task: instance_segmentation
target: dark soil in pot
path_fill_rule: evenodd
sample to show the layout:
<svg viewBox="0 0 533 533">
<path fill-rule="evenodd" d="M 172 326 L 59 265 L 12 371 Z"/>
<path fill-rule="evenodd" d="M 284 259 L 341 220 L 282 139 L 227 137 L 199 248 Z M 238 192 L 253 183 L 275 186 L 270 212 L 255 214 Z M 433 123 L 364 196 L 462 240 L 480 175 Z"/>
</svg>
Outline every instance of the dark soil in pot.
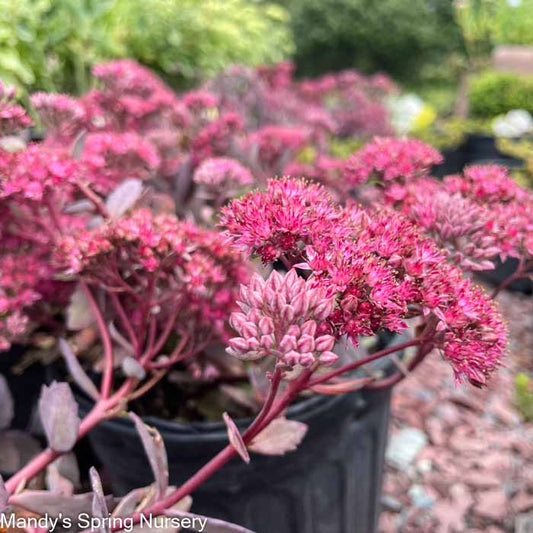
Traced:
<svg viewBox="0 0 533 533">
<path fill-rule="evenodd" d="M 46 378 L 46 373 L 45 368 L 40 362 L 35 362 L 25 368 L 19 368 L 21 360 L 27 349 L 25 345 L 13 345 L 9 350 L 0 353 L 0 373 L 5 377 L 14 400 L 15 409 L 14 418 L 12 422 L 12 428 L 24 430 L 28 429 L 32 424 L 42 386 L 45 382 Z"/>
<path fill-rule="evenodd" d="M 288 417 L 309 424 L 308 434 L 298 449 L 282 457 L 267 457 L 254 454 L 250 466 L 235 458 L 193 494 L 193 511 L 231 521 L 248 527 L 257 533 L 370 533 L 375 531 L 378 515 L 384 452 L 388 426 L 390 390 L 354 393 L 332 397 L 312 397 L 289 408 Z M 107 474 L 115 493 L 120 494 L 152 482 L 152 476 L 138 436 L 129 420 L 115 419 L 104 423 L 90 433 L 90 441 Z M 228 443 L 225 427 L 219 423 L 181 424 L 148 417 L 144 421 L 160 430 L 167 448 L 172 485 L 178 485 L 187 479 Z M 238 424 L 243 429 L 250 422 L 242 419 Z M 81 407 L 86 411 L 91 405 L 85 401 Z"/>
</svg>

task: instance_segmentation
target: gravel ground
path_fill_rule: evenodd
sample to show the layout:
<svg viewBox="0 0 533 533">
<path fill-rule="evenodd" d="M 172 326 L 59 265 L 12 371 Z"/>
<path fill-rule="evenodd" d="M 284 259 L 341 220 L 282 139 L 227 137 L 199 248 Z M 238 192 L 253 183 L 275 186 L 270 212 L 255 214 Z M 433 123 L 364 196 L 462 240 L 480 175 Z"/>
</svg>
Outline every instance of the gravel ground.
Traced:
<svg viewBox="0 0 533 533">
<path fill-rule="evenodd" d="M 533 533 L 533 424 L 524 423 L 514 405 L 514 376 L 521 370 L 533 371 L 533 298 L 504 292 L 499 298 L 499 306 L 509 322 L 510 346 L 506 367 L 501 369 L 484 390 L 454 384 L 450 366 L 436 354 L 431 354 L 414 374 L 396 388 L 392 405 L 392 417 L 383 494 L 383 510 L 379 529 L 380 533 L 443 533 L 476 532 L 493 533 L 502 532 Z"/>
</svg>

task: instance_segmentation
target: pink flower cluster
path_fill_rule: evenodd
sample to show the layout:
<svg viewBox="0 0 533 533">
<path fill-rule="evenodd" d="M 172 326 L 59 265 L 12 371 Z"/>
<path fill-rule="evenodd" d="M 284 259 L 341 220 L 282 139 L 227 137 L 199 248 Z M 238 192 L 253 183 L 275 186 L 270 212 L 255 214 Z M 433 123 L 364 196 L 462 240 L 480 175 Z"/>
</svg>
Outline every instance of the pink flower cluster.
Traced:
<svg viewBox="0 0 533 533">
<path fill-rule="evenodd" d="M 351 205 L 345 208 L 335 205 L 325 190 L 318 186 L 295 180 L 269 181 L 267 192 L 251 192 L 241 200 L 234 200 L 224 211 L 222 222 L 237 245 L 261 256 L 265 263 L 280 258 L 285 262 L 312 271 L 308 280 L 310 287 L 319 288 L 327 295 L 335 295 L 335 303 L 326 320 L 327 327 L 320 330 L 336 337 L 347 335 L 357 344 L 358 337 L 374 335 L 383 329 L 398 332 L 407 327 L 406 320 L 418 316 L 427 318 L 432 315 L 438 323 L 434 341 L 452 365 L 458 379 L 466 378 L 481 384 L 500 362 L 505 348 L 506 338 L 502 320 L 488 298 L 463 278 L 460 270 L 446 262 L 446 256 L 405 217 L 391 210 L 367 210 Z M 465 349 L 456 350 L 462 342 Z"/>
<path fill-rule="evenodd" d="M 427 174 L 432 166 L 442 161 L 442 156 L 437 150 L 416 139 L 400 139 L 377 137 L 350 157 L 346 165 L 345 178 L 351 186 L 356 186 L 366 182 L 371 179 L 375 179 L 381 184 L 389 186 L 394 181 L 403 185 L 413 179 Z"/>
<path fill-rule="evenodd" d="M 213 191 L 217 191 L 223 193 L 241 189 L 244 187 L 253 183 L 253 177 L 250 171 L 237 161 L 230 158 L 221 157 L 215 158 L 207 159 L 200 164 L 196 170 L 193 178 L 196 183 L 204 186 Z"/>
<path fill-rule="evenodd" d="M 469 198 L 456 193 L 451 194 L 441 188 L 429 186 L 427 182 L 423 180 L 416 189 L 416 193 L 408 204 L 406 211 L 409 217 L 429 236 L 445 250 L 452 262 L 467 270 L 489 270 L 495 267 L 493 261 L 501 252 L 498 235 L 494 232 L 493 213 L 484 206 L 478 205 Z"/>
<path fill-rule="evenodd" d="M 106 223 L 96 228 L 65 236 L 59 244 L 56 256 L 57 263 L 65 266 L 71 274 L 76 274 L 87 281 L 107 290 L 117 291 L 132 299 L 129 304 L 135 316 L 135 307 L 142 301 L 149 301 L 154 298 L 160 308 L 157 318 L 162 319 L 177 310 L 182 321 L 186 316 L 191 322 L 186 324 L 187 328 L 200 327 L 203 323 L 221 334 L 234 306 L 239 284 L 247 279 L 247 270 L 240 255 L 229 247 L 226 241 L 218 232 L 202 229 L 190 223 L 178 221 L 173 215 L 163 214 L 155 215 L 147 209 L 138 209 L 132 215 Z"/>
<path fill-rule="evenodd" d="M 0 136 L 12 135 L 27 127 L 31 124 L 31 120 L 23 107 L 15 103 L 15 89 L 6 87 L 0 79 Z"/>
<path fill-rule="evenodd" d="M 242 312 L 234 312 L 231 316 L 231 326 L 241 335 L 229 341 L 228 353 L 243 360 L 253 360 L 268 356 L 275 357 L 279 366 L 290 369 L 296 366 L 309 367 L 317 362 L 323 365 L 333 364 L 338 358 L 332 351 L 335 341 L 333 336 L 320 333 L 327 318 L 333 309 L 333 297 L 327 295 L 325 290 L 313 286 L 312 282 L 299 277 L 295 270 L 291 270 L 285 277 L 273 270 L 266 281 L 258 275 L 254 275 L 247 286 L 242 286 L 239 301 Z"/>
<path fill-rule="evenodd" d="M 41 280 L 49 278 L 51 274 L 51 269 L 42 259 L 34 254 L 21 251 L 0 256 L 0 350 L 8 349 L 11 342 L 26 333 L 29 322 L 26 310 L 42 298 L 38 290 L 38 286 Z"/>
<path fill-rule="evenodd" d="M 24 150 L 11 154 L 0 150 L 0 173 L 2 178 L 0 182 L 0 199 L 7 198 L 23 201 L 29 200 L 38 202 L 48 199 L 51 194 L 55 194 L 59 192 L 68 193 L 72 185 L 79 176 L 79 164 L 64 150 L 51 148 L 39 145 L 30 145 Z"/>
<path fill-rule="evenodd" d="M 285 162 L 301 148 L 305 145 L 309 138 L 310 133 L 308 130 L 298 127 L 270 126 L 266 126 L 250 134 L 247 140 L 248 145 L 248 149 L 257 155 L 257 159 L 263 170 L 270 175 L 280 172 L 283 167 Z"/>
<path fill-rule="evenodd" d="M 39 92 L 31 95 L 31 103 L 37 112 L 47 135 L 46 140 L 63 146 L 72 143 L 76 136 L 87 127 L 87 120 L 85 108 L 80 101 L 73 97 L 63 94 L 58 94 Z"/>
<path fill-rule="evenodd" d="M 147 179 L 154 174 L 160 163 L 159 157 L 152 144 L 146 141 L 140 136 L 134 133 L 92 133 L 87 136 L 80 163 L 84 166 L 85 179 L 100 193 L 107 193 L 114 189 L 118 184 L 126 178 L 135 178 L 143 180 Z"/>
<path fill-rule="evenodd" d="M 326 190 L 321 187 L 302 180 L 280 179 L 282 180 L 269 180 L 267 190 L 250 192 L 241 199 L 232 201 L 231 206 L 222 209 L 221 223 L 240 248 L 251 254 L 257 254 L 266 263 L 272 262 L 281 257 L 295 258 L 299 257 L 304 246 L 310 243 L 313 237 L 320 234 L 324 239 L 331 233 L 333 224 L 341 215 L 338 208 L 334 207 L 331 199 Z"/>
</svg>

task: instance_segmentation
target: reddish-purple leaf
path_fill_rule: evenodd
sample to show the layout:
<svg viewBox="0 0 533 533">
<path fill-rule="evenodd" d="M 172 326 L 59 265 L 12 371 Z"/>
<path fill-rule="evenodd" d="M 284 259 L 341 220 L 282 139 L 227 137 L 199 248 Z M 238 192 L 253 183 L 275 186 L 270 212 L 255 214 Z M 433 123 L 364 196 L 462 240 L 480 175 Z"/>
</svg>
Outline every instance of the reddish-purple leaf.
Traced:
<svg viewBox="0 0 533 533">
<path fill-rule="evenodd" d="M 0 513 L 2 513 L 7 509 L 8 505 L 9 495 L 5 486 L 2 476 L 0 474 Z"/>
<path fill-rule="evenodd" d="M 104 495 L 100 477 L 97 471 L 93 466 L 89 471 L 91 484 L 93 490 L 92 509 L 92 516 L 100 518 L 107 518 L 109 514 L 107 503 Z M 100 533 L 111 533 L 106 521 L 101 521 L 98 528 Z"/>
<path fill-rule="evenodd" d="M 120 183 L 109 195 L 106 200 L 106 207 L 110 218 L 118 218 L 132 208 L 133 208 L 136 203 L 142 194 L 143 188 L 141 180 L 134 178 L 129 178 Z"/>
<path fill-rule="evenodd" d="M 139 380 L 143 380 L 146 376 L 146 372 L 144 368 L 139 361 L 132 357 L 127 356 L 123 359 L 122 364 L 122 369 L 124 373 L 127 377 L 134 378 Z"/>
<path fill-rule="evenodd" d="M 71 450 L 76 443 L 80 421 L 78 414 L 78 406 L 75 400 L 68 384 L 64 383 L 53 382 L 50 386 L 43 386 L 39 403 L 39 411 L 43 427 L 48 440 L 49 446 L 54 450 L 60 452 L 67 452 Z"/>
<path fill-rule="evenodd" d="M 288 420 L 284 418 L 277 418 L 270 423 L 265 429 L 258 434 L 249 446 L 249 449 L 254 452 L 266 455 L 283 455 L 288 452 L 295 450 L 304 438 L 307 432 L 308 426 L 301 422 Z"/>
<path fill-rule="evenodd" d="M 14 406 L 13 399 L 6 380 L 3 375 L 0 375 L 0 430 L 8 428 L 10 426 L 12 419 L 14 415 Z"/>
<path fill-rule="evenodd" d="M 70 374 L 78 386 L 90 397 L 95 400 L 97 400 L 99 396 L 98 390 L 92 381 L 85 372 L 76 356 L 65 339 L 59 338 L 59 346 Z"/>
<path fill-rule="evenodd" d="M 27 491 L 10 496 L 10 505 L 16 506 L 39 515 L 47 515 L 54 518 L 61 514 L 65 517 L 69 518 L 75 522 L 81 513 L 91 514 L 93 498 L 93 493 L 87 493 L 66 497 L 62 495 L 43 490 Z M 113 508 L 114 504 L 112 498 L 107 498 L 106 502 L 109 507 Z"/>
<path fill-rule="evenodd" d="M 246 464 L 250 463 L 250 457 L 248 451 L 240 433 L 236 425 L 229 415 L 228 413 L 223 413 L 223 419 L 226 425 L 227 429 L 228 437 L 230 442 L 233 447 L 241 457 Z"/>
<path fill-rule="evenodd" d="M 168 480 L 169 476 L 168 467 L 168 460 L 163 440 L 159 432 L 154 428 L 145 425 L 141 419 L 134 413 L 129 413 L 130 417 L 133 421 L 139 434 L 154 475 L 158 491 L 158 495 L 163 497 L 168 487 Z"/>
<path fill-rule="evenodd" d="M 66 315 L 67 329 L 75 331 L 81 330 L 91 326 L 94 322 L 94 315 L 93 315 L 88 301 L 80 286 L 77 286 L 70 299 L 70 302 L 67 308 Z"/>
</svg>

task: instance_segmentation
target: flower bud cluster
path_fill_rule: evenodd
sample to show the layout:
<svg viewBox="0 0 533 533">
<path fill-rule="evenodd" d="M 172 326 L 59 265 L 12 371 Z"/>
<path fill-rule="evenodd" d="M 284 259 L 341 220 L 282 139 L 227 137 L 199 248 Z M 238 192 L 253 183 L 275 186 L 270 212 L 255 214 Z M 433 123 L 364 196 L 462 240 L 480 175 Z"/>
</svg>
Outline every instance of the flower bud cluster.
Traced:
<svg viewBox="0 0 533 533">
<path fill-rule="evenodd" d="M 274 270 L 266 281 L 258 275 L 254 275 L 247 286 L 242 286 L 238 304 L 242 311 L 233 313 L 230 320 L 231 326 L 241 335 L 229 341 L 228 353 L 243 360 L 254 360 L 268 356 L 275 357 L 279 365 L 289 368 L 297 366 L 309 367 L 317 362 L 323 365 L 333 364 L 338 357 L 332 352 L 335 341 L 335 337 L 324 333 L 324 323 L 333 310 L 334 298 L 328 295 L 324 289 L 314 286 L 312 281 L 301 279 L 293 268 L 286 276 Z"/>
</svg>

